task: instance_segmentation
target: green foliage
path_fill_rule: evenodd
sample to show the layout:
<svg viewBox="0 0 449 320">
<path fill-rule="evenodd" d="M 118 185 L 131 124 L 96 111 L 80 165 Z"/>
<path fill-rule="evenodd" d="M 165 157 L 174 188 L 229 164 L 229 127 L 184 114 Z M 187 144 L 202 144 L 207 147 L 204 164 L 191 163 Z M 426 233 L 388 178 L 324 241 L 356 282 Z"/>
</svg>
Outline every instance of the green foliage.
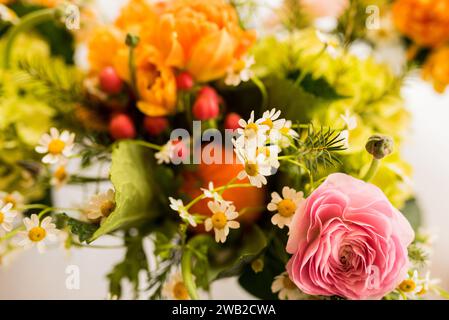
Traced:
<svg viewBox="0 0 449 320">
<path fill-rule="evenodd" d="M 71 233 L 78 236 L 80 242 L 88 241 L 92 236 L 98 228 L 98 224 L 94 224 L 77 220 L 68 216 L 65 214 L 58 215 L 58 220 L 59 228 L 63 229 L 66 225 L 69 228 Z"/>
<path fill-rule="evenodd" d="M 411 199 L 405 202 L 405 204 L 401 211 L 410 223 L 413 228 L 416 232 L 422 224 L 422 213 L 418 203 L 416 199 Z"/>
<path fill-rule="evenodd" d="M 305 71 L 297 70 L 288 71 L 287 79 L 290 79 L 296 83 L 296 79 L 300 79 L 298 85 L 302 87 L 306 92 L 311 94 L 322 99 L 329 100 L 335 100 L 340 99 L 345 97 L 339 94 L 333 86 L 323 77 L 316 77 L 312 74 Z"/>
<path fill-rule="evenodd" d="M 130 237 L 128 234 L 125 238 L 125 245 L 127 249 L 125 256 L 122 262 L 118 263 L 107 276 L 110 282 L 109 290 L 111 295 L 120 298 L 122 295 L 122 280 L 126 279 L 133 284 L 134 298 L 138 298 L 140 282 L 139 277 L 139 273 L 143 270 L 148 272 L 148 261 L 143 246 L 143 240 L 141 236 Z"/>
<path fill-rule="evenodd" d="M 304 163 L 309 170 L 316 173 L 320 167 L 327 168 L 342 163 L 337 154 L 337 153 L 346 149 L 344 145 L 344 138 L 340 137 L 340 131 L 334 130 L 330 128 L 324 128 L 316 129 L 311 125 L 307 128 L 307 133 L 304 139 L 297 142 L 298 148 L 297 155 L 300 162 Z"/>
<path fill-rule="evenodd" d="M 158 189 L 158 182 L 155 177 L 152 170 L 155 166 L 154 157 L 151 151 L 130 141 L 122 141 L 114 145 L 112 153 L 111 180 L 115 190 L 116 209 L 110 215 L 92 237 L 90 241 L 92 241 L 103 235 L 118 229 L 130 226 L 132 224 L 144 220 L 152 220 L 158 215 L 157 204 L 155 200 Z"/>
<path fill-rule="evenodd" d="M 17 67 L 20 72 L 19 78 L 28 84 L 33 86 L 34 94 L 40 97 L 52 105 L 63 110 L 61 104 L 71 104 L 82 101 L 83 97 L 82 90 L 82 78 L 80 73 L 73 68 L 68 66 L 62 61 L 57 59 L 40 57 L 36 58 L 30 57 L 24 57 L 17 62 Z"/>
</svg>

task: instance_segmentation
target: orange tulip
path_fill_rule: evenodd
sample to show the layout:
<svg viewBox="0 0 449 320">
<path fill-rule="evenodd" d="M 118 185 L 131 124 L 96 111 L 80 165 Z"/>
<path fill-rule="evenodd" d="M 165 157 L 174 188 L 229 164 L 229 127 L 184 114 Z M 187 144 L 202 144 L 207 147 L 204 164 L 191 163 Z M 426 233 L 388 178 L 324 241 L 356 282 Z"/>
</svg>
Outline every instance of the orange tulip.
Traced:
<svg viewBox="0 0 449 320">
<path fill-rule="evenodd" d="M 423 68 L 423 77 L 424 79 L 432 81 L 435 89 L 438 93 L 443 93 L 449 84 L 449 47 L 445 46 L 447 47 L 442 47 L 436 50 L 430 56 L 426 62 Z"/>
<path fill-rule="evenodd" d="M 88 57 L 90 68 L 93 72 L 99 72 L 106 67 L 115 66 L 117 58 L 116 59 L 116 54 L 126 48 L 123 34 L 118 29 L 102 26 L 95 29 L 88 41 L 89 52 L 88 53 Z"/>
<path fill-rule="evenodd" d="M 166 115 L 174 112 L 176 103 L 176 79 L 173 70 L 160 62 L 159 53 L 154 47 L 142 45 L 136 51 L 137 87 L 140 97 L 140 99 L 137 105 L 140 111 L 149 116 L 153 117 Z"/>
<path fill-rule="evenodd" d="M 449 40 L 449 0 L 397 0 L 393 5 L 393 18 L 396 25 L 399 30 L 414 41 L 419 45 L 427 47 L 435 47 L 440 45 Z"/>
</svg>

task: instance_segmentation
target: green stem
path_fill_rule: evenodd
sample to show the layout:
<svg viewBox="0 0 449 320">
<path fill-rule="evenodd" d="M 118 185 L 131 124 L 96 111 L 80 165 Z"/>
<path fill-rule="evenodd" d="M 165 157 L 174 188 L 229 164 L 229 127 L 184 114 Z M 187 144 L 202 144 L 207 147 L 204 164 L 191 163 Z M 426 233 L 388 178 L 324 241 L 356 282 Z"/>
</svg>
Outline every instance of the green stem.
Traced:
<svg viewBox="0 0 449 320">
<path fill-rule="evenodd" d="M 152 143 L 140 140 L 130 140 L 130 142 L 135 144 L 139 145 L 155 150 L 159 151 L 162 150 L 162 146 L 157 145 Z"/>
<path fill-rule="evenodd" d="M 137 86 L 137 79 L 135 63 L 135 57 L 134 48 L 135 47 L 131 46 L 129 48 L 129 69 L 131 82 L 131 86 L 137 100 L 139 100 L 139 94 Z"/>
<path fill-rule="evenodd" d="M 199 294 L 198 296 L 196 285 L 192 273 L 192 265 L 193 249 L 200 243 L 204 242 L 204 235 L 197 235 L 189 240 L 186 246 L 184 246 L 183 253 L 181 260 L 181 268 L 184 284 L 188 292 L 191 299 L 194 300 L 199 300 Z"/>
<path fill-rule="evenodd" d="M 252 187 L 252 185 L 248 183 L 244 184 L 235 184 L 225 185 L 214 189 L 215 192 L 219 192 L 223 191 L 227 189 L 233 188 L 244 187 Z M 194 205 L 205 198 L 204 194 L 201 194 L 190 202 L 185 206 L 185 209 L 188 210 Z"/>
<path fill-rule="evenodd" d="M 373 178 L 376 173 L 378 169 L 381 161 L 373 157 L 371 164 L 367 172 L 363 178 L 364 181 L 368 182 Z"/>
<path fill-rule="evenodd" d="M 11 62 L 11 58 L 12 48 L 15 40 L 19 34 L 28 30 L 46 21 L 53 19 L 55 15 L 56 11 L 55 9 L 44 9 L 42 10 L 35 11 L 22 17 L 19 23 L 11 28 L 8 32 L 5 45 L 3 50 L 3 54 L 2 67 L 5 69 L 9 69 Z"/>
<path fill-rule="evenodd" d="M 310 182 L 310 189 L 313 190 L 314 188 L 314 179 L 312 174 L 310 170 L 303 164 L 297 161 L 290 159 L 286 159 L 286 161 L 290 163 L 298 166 L 304 170 L 308 175 Z"/>
<path fill-rule="evenodd" d="M 265 86 L 263 82 L 257 77 L 253 76 L 251 79 L 256 86 L 257 86 L 261 93 L 262 97 L 262 108 L 263 108 L 267 107 L 268 101 L 268 94 Z"/>
</svg>

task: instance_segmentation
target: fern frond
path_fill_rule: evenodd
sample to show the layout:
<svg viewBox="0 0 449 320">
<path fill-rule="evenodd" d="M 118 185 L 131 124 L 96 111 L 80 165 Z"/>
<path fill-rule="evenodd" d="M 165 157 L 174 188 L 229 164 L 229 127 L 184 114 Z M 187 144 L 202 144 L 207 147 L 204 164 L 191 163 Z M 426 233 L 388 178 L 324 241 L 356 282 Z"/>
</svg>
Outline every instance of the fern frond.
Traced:
<svg viewBox="0 0 449 320">
<path fill-rule="evenodd" d="M 18 72 L 15 80 L 22 84 L 33 88 L 33 94 L 44 100 L 50 104 L 60 108 L 60 104 L 70 104 L 79 102 L 83 99 L 82 88 L 82 79 L 80 74 L 72 67 L 65 64 L 62 60 L 46 58 L 41 56 L 38 58 L 23 58 L 19 60 L 17 66 Z"/>
<path fill-rule="evenodd" d="M 320 166 L 325 168 L 342 164 L 338 156 L 337 152 L 345 150 L 344 139 L 340 135 L 340 131 L 329 128 L 324 128 L 316 129 L 310 124 L 305 133 L 305 137 L 298 141 L 298 150 L 297 154 L 298 160 L 305 164 L 306 167 L 312 172 L 316 172 Z"/>
</svg>

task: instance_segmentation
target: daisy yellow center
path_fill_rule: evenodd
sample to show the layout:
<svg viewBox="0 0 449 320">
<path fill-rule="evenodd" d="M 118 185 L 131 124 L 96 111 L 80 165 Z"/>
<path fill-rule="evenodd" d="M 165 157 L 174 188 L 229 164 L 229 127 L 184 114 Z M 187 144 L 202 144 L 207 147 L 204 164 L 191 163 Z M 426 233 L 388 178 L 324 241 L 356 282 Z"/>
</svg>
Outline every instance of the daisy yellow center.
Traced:
<svg viewBox="0 0 449 320">
<path fill-rule="evenodd" d="M 278 203 L 278 211 L 280 215 L 284 217 L 288 217 L 292 216 L 295 212 L 296 210 L 296 206 L 294 202 L 292 200 L 288 199 L 284 199 Z"/>
<path fill-rule="evenodd" d="M 245 61 L 241 59 L 239 59 L 234 65 L 234 70 L 238 72 L 243 71 L 241 70 L 245 69 L 246 65 Z"/>
<path fill-rule="evenodd" d="M 42 241 L 45 237 L 46 235 L 46 233 L 45 229 L 39 226 L 33 228 L 28 232 L 28 236 L 31 241 L 36 242 Z"/>
<path fill-rule="evenodd" d="M 101 212 L 104 217 L 108 217 L 115 209 L 116 205 L 114 201 L 109 200 L 102 203 L 100 209 Z"/>
<path fill-rule="evenodd" d="M 54 171 L 54 176 L 57 180 L 62 181 L 66 179 L 67 177 L 67 173 L 64 167 L 63 166 L 59 166 L 55 172 Z"/>
<path fill-rule="evenodd" d="M 400 290 L 404 292 L 410 292 L 414 291 L 416 287 L 416 283 L 412 280 L 411 279 L 407 279 L 403 281 L 402 282 L 399 286 Z"/>
<path fill-rule="evenodd" d="M 266 157 L 270 157 L 270 149 L 267 147 L 261 147 L 257 149 L 257 155 L 262 154 L 266 156 Z"/>
<path fill-rule="evenodd" d="M 0 211 L 0 223 L 1 225 L 4 221 L 4 213 Z"/>
<path fill-rule="evenodd" d="M 296 285 L 292 282 L 288 276 L 285 276 L 283 279 L 283 285 L 285 289 L 291 290 L 296 288 Z"/>
<path fill-rule="evenodd" d="M 245 170 L 249 177 L 250 176 L 257 176 L 258 174 L 259 168 L 257 163 L 251 163 L 247 162 L 246 164 L 245 162 Z"/>
<path fill-rule="evenodd" d="M 427 293 L 427 290 L 423 287 L 418 293 L 418 295 L 423 295 Z"/>
<path fill-rule="evenodd" d="M 177 300 L 187 300 L 189 299 L 189 295 L 187 290 L 183 282 L 178 282 L 174 285 L 173 290 L 173 297 Z"/>
<path fill-rule="evenodd" d="M 262 122 L 262 124 L 268 126 L 271 130 L 273 127 L 273 121 L 269 118 L 266 119 L 266 120 Z"/>
<path fill-rule="evenodd" d="M 48 146 L 48 150 L 50 154 L 56 155 L 61 154 L 65 147 L 65 142 L 59 139 L 55 139 L 51 140 Z"/>
<path fill-rule="evenodd" d="M 214 213 L 211 219 L 213 224 L 214 228 L 218 229 L 222 229 L 226 226 L 227 222 L 227 218 L 225 214 L 222 212 L 218 212 Z"/>
<path fill-rule="evenodd" d="M 10 195 L 6 195 L 3 200 L 4 200 L 4 203 L 11 203 L 13 206 L 14 208 L 17 204 L 17 203 L 15 199 L 12 195 L 8 194 Z"/>
<path fill-rule="evenodd" d="M 253 123 L 249 123 L 245 128 L 245 136 L 247 137 L 251 137 L 257 134 L 258 128 L 257 124 Z"/>
<path fill-rule="evenodd" d="M 280 134 L 287 135 L 288 135 L 290 128 L 286 127 L 281 128 L 279 131 L 282 133 Z"/>
</svg>

